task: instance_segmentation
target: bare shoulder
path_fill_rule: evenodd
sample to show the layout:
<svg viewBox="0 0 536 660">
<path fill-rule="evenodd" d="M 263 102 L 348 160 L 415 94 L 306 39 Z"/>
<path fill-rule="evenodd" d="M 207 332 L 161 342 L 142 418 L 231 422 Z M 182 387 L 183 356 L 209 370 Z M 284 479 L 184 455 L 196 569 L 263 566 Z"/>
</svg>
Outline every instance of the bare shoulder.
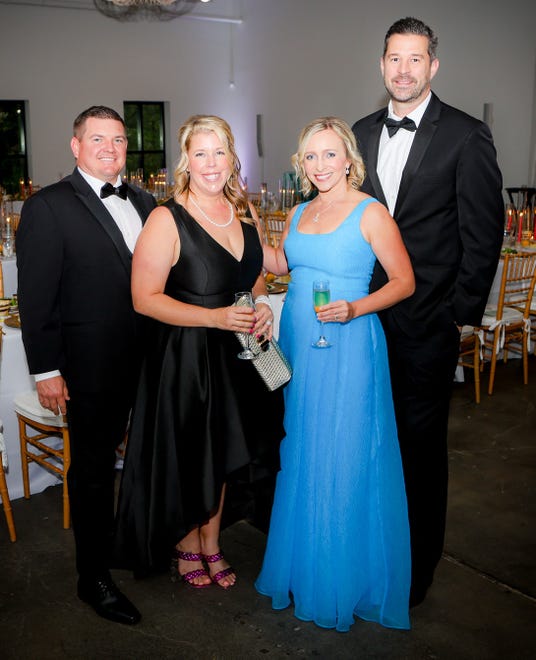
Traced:
<svg viewBox="0 0 536 660">
<path fill-rule="evenodd" d="M 391 219 L 392 221 L 392 217 L 389 212 L 386 206 L 373 197 L 365 193 L 360 193 L 361 197 L 360 202 L 368 200 L 372 201 L 366 207 L 363 212 L 363 220 L 373 218 L 383 219 L 381 218 Z"/>
<path fill-rule="evenodd" d="M 374 200 L 364 209 L 361 221 L 361 230 L 367 241 L 370 242 L 372 237 L 380 232 L 396 227 L 396 223 L 386 207 L 374 198 L 363 193 L 363 199 Z"/>
<path fill-rule="evenodd" d="M 145 224 L 148 225 L 158 225 L 164 227 L 165 225 L 174 224 L 174 220 L 173 215 L 168 207 L 164 206 L 159 206 L 154 209 L 150 213 Z"/>
<path fill-rule="evenodd" d="M 162 240 L 168 242 L 174 242 L 177 238 L 178 232 L 174 217 L 170 210 L 165 206 L 159 206 L 150 213 L 143 227 L 140 237 L 143 241 L 150 237 L 158 240 Z"/>
<path fill-rule="evenodd" d="M 387 211 L 383 205 L 374 198 L 366 193 L 359 191 L 353 191 L 348 200 L 348 204 L 355 208 L 365 201 L 372 201 L 372 203 L 368 204 L 363 211 L 363 220 L 366 217 L 373 216 L 377 213 L 382 213 L 382 209 Z"/>
<path fill-rule="evenodd" d="M 366 207 L 369 208 L 378 204 L 381 206 L 383 206 L 376 198 L 364 192 L 360 191 L 355 191 L 353 194 L 355 195 L 355 199 L 356 199 L 358 203 L 360 203 L 364 201 L 371 200 L 375 203 L 374 204 L 370 204 Z"/>
</svg>

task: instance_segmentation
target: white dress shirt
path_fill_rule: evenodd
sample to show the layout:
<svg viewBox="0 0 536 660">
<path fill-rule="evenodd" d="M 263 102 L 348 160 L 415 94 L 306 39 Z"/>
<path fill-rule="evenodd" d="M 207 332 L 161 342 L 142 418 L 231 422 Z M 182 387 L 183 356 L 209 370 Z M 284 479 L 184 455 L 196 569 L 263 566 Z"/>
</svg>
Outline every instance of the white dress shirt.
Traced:
<svg viewBox="0 0 536 660">
<path fill-rule="evenodd" d="M 402 175 L 416 132 L 400 129 L 390 138 L 386 126 L 384 126 L 381 133 L 377 166 L 377 171 L 388 206 L 389 211 L 393 216 Z M 426 98 L 417 108 L 406 116 L 415 122 L 417 129 L 431 98 L 431 91 Z M 388 110 L 388 116 L 398 121 L 404 118 L 394 114 L 391 101 L 389 101 Z"/>
</svg>

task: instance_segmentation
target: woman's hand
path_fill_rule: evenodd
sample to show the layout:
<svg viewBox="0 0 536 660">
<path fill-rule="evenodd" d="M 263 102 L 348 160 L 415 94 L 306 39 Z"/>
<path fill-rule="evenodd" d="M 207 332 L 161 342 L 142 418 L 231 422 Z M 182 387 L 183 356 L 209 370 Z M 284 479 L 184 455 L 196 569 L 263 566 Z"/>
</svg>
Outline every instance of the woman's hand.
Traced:
<svg viewBox="0 0 536 660">
<path fill-rule="evenodd" d="M 253 333 L 255 327 L 257 314 L 254 309 L 249 307 L 232 305 L 233 306 L 218 308 L 212 310 L 214 322 L 213 326 L 223 330 L 246 333 Z"/>
<path fill-rule="evenodd" d="M 319 308 L 317 312 L 317 319 L 322 322 L 327 323 L 331 323 L 335 322 L 340 323 L 346 323 L 354 318 L 353 310 L 351 304 L 345 300 L 337 300 L 329 303 Z"/>
<path fill-rule="evenodd" d="M 265 303 L 256 303 L 256 321 L 254 329 L 254 333 L 259 341 L 263 336 L 265 340 L 269 340 L 272 338 L 273 330 L 273 324 L 274 316 L 271 307 Z"/>
</svg>

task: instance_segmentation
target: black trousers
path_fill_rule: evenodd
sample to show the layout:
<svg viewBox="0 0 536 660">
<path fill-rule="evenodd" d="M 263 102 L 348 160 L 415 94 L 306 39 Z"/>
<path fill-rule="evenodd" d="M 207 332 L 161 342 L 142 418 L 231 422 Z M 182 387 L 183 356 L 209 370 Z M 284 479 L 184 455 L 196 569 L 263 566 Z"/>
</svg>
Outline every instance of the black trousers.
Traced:
<svg viewBox="0 0 536 660">
<path fill-rule="evenodd" d="M 432 582 L 434 571 L 441 557 L 444 543 L 447 501 L 448 471 L 447 432 L 450 399 L 459 350 L 460 333 L 453 322 L 438 324 L 423 337 L 409 337 L 400 331 L 391 318 L 387 316 L 382 319 L 387 339 L 394 403 L 408 504 L 411 544 L 412 570 L 412 594 L 423 595 Z"/>
<path fill-rule="evenodd" d="M 67 406 L 67 412 L 71 442 L 71 463 L 68 474 L 69 495 L 76 550 L 76 566 L 80 577 L 87 579 L 108 576 L 111 559 L 114 525 L 114 493 L 116 449 L 123 441 L 127 427 L 132 400 L 128 392 L 84 393 L 70 391 L 71 398 Z"/>
</svg>

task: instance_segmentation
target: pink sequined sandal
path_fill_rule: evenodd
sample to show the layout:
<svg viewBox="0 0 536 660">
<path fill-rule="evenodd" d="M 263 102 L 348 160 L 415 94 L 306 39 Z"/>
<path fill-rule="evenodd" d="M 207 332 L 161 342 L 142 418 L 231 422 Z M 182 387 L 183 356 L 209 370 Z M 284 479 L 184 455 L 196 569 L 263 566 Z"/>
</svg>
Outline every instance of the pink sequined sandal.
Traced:
<svg viewBox="0 0 536 660">
<path fill-rule="evenodd" d="M 183 574 L 180 573 L 178 569 L 178 560 L 194 562 L 202 562 L 204 558 L 202 554 L 181 551 L 175 548 L 173 553 L 173 557 L 177 562 L 177 571 L 182 581 L 193 588 L 205 588 L 211 586 L 211 583 L 203 584 L 197 584 L 193 581 L 199 577 L 211 577 L 205 568 L 197 569 L 191 571 Z"/>
<path fill-rule="evenodd" d="M 235 585 L 231 584 L 226 587 L 220 584 L 220 580 L 235 572 L 230 566 L 210 576 L 212 582 L 225 589 L 227 589 Z M 220 552 L 212 555 L 202 555 L 205 562 L 209 564 L 224 560 L 223 554 Z"/>
</svg>

